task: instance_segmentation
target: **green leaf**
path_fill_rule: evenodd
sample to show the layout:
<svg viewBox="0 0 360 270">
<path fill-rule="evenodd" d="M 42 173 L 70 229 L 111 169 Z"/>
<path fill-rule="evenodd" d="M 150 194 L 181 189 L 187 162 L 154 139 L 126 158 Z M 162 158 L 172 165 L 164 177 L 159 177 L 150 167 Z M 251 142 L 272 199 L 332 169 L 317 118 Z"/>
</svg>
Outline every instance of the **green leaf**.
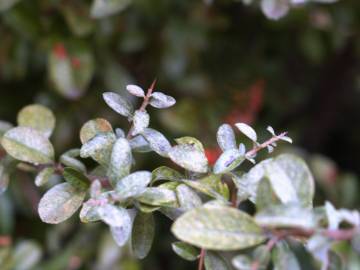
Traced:
<svg viewBox="0 0 360 270">
<path fill-rule="evenodd" d="M 171 149 L 171 146 L 169 142 L 162 133 L 150 128 L 146 128 L 142 134 L 147 141 L 149 142 L 150 146 L 150 148 L 158 154 L 165 157 L 168 157 L 168 153 Z"/>
<path fill-rule="evenodd" d="M 84 173 L 86 173 L 86 168 L 84 164 L 79 160 L 76 157 L 80 156 L 80 149 L 72 149 L 67 151 L 60 156 L 59 161 L 64 165 L 68 167 L 71 167 L 75 169 Z"/>
<path fill-rule="evenodd" d="M 171 190 L 165 188 L 155 187 L 150 187 L 145 190 L 141 195 L 136 198 L 142 203 L 154 206 L 161 206 L 176 207 L 179 205 L 178 204 L 175 192 Z"/>
<path fill-rule="evenodd" d="M 155 92 L 151 94 L 150 105 L 153 107 L 161 109 L 166 108 L 173 106 L 176 102 L 176 100 L 172 97 L 164 94 L 160 92 Z"/>
<path fill-rule="evenodd" d="M 134 114 L 133 121 L 133 129 L 131 134 L 134 136 L 141 133 L 148 127 L 150 122 L 150 118 L 149 114 L 145 111 L 140 110 L 136 110 Z"/>
<path fill-rule="evenodd" d="M 103 133 L 113 132 L 113 129 L 111 125 L 106 119 L 100 118 L 95 118 L 97 119 L 90 120 L 83 125 L 80 131 L 80 139 L 82 144 L 86 143 L 97 135 Z"/>
<path fill-rule="evenodd" d="M 17 117 L 17 121 L 19 126 L 28 127 L 32 128 L 42 133 L 48 138 L 50 137 L 55 127 L 55 121 L 56 123 L 55 117 L 51 110 L 41 105 L 33 104 L 34 105 L 29 105 L 25 107 L 18 113 Z"/>
<path fill-rule="evenodd" d="M 255 166 L 246 174 L 239 178 L 233 178 L 238 188 L 239 192 L 243 193 L 245 188 L 249 198 L 254 202 L 256 201 L 256 193 L 259 182 L 266 176 L 269 180 L 274 192 L 281 202 L 285 204 L 290 203 L 299 203 L 304 207 L 312 207 L 312 202 L 314 195 L 314 180 L 308 167 L 302 159 L 290 154 L 283 154 L 273 159 L 268 159 L 261 162 Z M 244 194 L 238 194 L 242 196 Z"/>
<path fill-rule="evenodd" d="M 180 241 L 172 243 L 172 248 L 174 252 L 182 258 L 189 261 L 193 261 L 197 260 L 199 254 L 199 250 L 192 246 L 186 243 Z"/>
<path fill-rule="evenodd" d="M 182 145 L 177 145 L 172 148 L 169 152 L 169 156 L 172 161 L 187 170 L 199 173 L 206 173 L 208 169 L 208 161 L 204 153 L 196 148 L 195 146 L 188 144 L 180 144 Z"/>
<path fill-rule="evenodd" d="M 224 125 L 220 126 L 217 132 L 217 140 L 218 144 L 222 150 L 223 151 L 234 149 L 238 148 L 237 147 L 235 136 L 235 134 L 232 128 L 229 124 L 222 124 Z"/>
<path fill-rule="evenodd" d="M 202 193 L 207 195 L 213 198 L 224 201 L 224 200 L 227 201 L 229 193 L 227 191 L 227 196 L 225 196 L 221 193 L 219 191 L 210 181 L 215 179 L 216 180 L 214 176 L 210 176 L 204 178 L 200 180 L 183 180 L 183 183 Z"/>
<path fill-rule="evenodd" d="M 78 190 L 68 183 L 62 183 L 57 185 L 56 185 L 46 192 L 39 202 L 39 206 L 38 210 L 41 220 L 46 223 L 53 224 L 57 224 L 62 222 L 69 218 L 78 210 L 82 203 L 85 197 L 86 192 L 82 190 Z"/>
<path fill-rule="evenodd" d="M 94 0 L 91 8 L 91 12 L 90 13 L 92 18 L 100 19 L 108 16 L 113 15 L 127 8 L 132 2 L 132 0 Z"/>
<path fill-rule="evenodd" d="M 133 108 L 132 104 L 128 102 L 125 98 L 120 95 L 116 93 L 110 92 L 107 92 L 103 93 L 103 98 L 109 107 L 113 109 L 116 112 L 126 117 L 132 117 L 133 112 Z"/>
<path fill-rule="evenodd" d="M 176 186 L 176 192 L 177 198 L 179 202 L 180 208 L 186 212 L 187 211 L 197 207 L 201 206 L 202 204 L 201 198 L 197 195 L 197 193 L 190 188 L 184 184 L 183 184 Z"/>
<path fill-rule="evenodd" d="M 183 137 L 175 139 L 176 143 L 180 145 L 184 144 L 187 145 L 191 145 L 195 147 L 198 150 L 202 152 L 204 152 L 205 151 L 202 143 L 197 139 L 193 137 L 188 136 L 184 136 L 186 137 Z"/>
<path fill-rule="evenodd" d="M 212 251 L 206 251 L 204 262 L 206 270 L 231 270 L 230 266 L 229 266 L 225 260 L 219 253 Z"/>
<path fill-rule="evenodd" d="M 116 139 L 116 141 L 112 149 L 111 157 L 109 166 L 107 174 L 109 177 L 112 186 L 116 186 L 117 182 L 121 179 L 129 174 L 131 169 L 132 161 L 132 154 L 130 145 L 127 139 L 123 138 Z"/>
<path fill-rule="evenodd" d="M 256 198 L 256 207 L 257 211 L 259 211 L 268 208 L 269 206 L 281 204 L 281 203 L 274 191 L 268 178 L 264 177 L 260 182 L 258 185 L 257 189 Z"/>
<path fill-rule="evenodd" d="M 126 223 L 131 222 L 131 219 L 126 209 L 109 204 L 104 204 L 106 205 L 99 206 L 97 210 L 99 215 L 100 219 L 110 226 L 113 227 L 120 227 L 124 225 Z"/>
<path fill-rule="evenodd" d="M 100 164 L 104 166 L 105 167 L 107 167 L 110 161 L 111 156 L 111 152 L 116 139 L 115 135 L 112 133 L 102 133 L 104 134 L 99 134 L 81 146 L 80 155 L 83 158 L 91 157 Z"/>
<path fill-rule="evenodd" d="M 41 164 L 52 163 L 54 158 L 54 150 L 52 145 L 48 139 L 41 133 L 34 129 L 27 127 L 18 127 L 11 129 L 5 133 L 2 139 L 2 145 L 9 155 L 16 159 L 26 162 L 37 164 Z"/>
<path fill-rule="evenodd" d="M 300 266 L 295 255 L 286 243 L 286 242 L 282 241 L 277 244 L 273 250 L 272 255 L 272 260 L 274 265 L 274 269 L 279 270 L 290 270 L 288 269 L 295 270 L 301 270 Z"/>
<path fill-rule="evenodd" d="M 35 179 L 35 185 L 39 187 L 40 186 L 42 186 L 46 184 L 54 173 L 55 172 L 55 168 L 53 167 L 48 167 L 43 169 L 42 169 L 37 175 Z"/>
<path fill-rule="evenodd" d="M 146 189 L 147 185 L 151 182 L 151 173 L 146 171 L 138 171 L 127 176 L 117 182 L 116 187 L 116 197 L 121 201 L 141 195 Z"/>
<path fill-rule="evenodd" d="M 152 171 L 152 183 L 153 183 L 159 180 L 160 180 L 179 181 L 185 177 L 180 173 L 173 169 L 165 166 L 161 166 Z"/>
<path fill-rule="evenodd" d="M 311 210 L 307 208 L 303 208 L 298 205 L 273 205 L 256 214 L 255 219 L 258 224 L 262 226 L 271 227 L 291 227 L 314 228 L 316 225 L 316 221 L 313 214 Z"/>
<path fill-rule="evenodd" d="M 215 174 L 223 174 L 229 172 L 233 170 L 241 164 L 245 159 L 245 157 L 240 153 L 238 149 L 231 149 L 224 152 L 223 152 L 216 162 L 213 170 Z"/>
<path fill-rule="evenodd" d="M 265 240 L 264 236 L 261 229 L 249 215 L 237 209 L 225 206 L 221 206 L 209 205 L 209 206 L 197 208 L 187 212 L 175 221 L 172 227 L 172 231 L 176 237 L 183 241 L 201 248 L 216 250 L 234 250 L 246 248 L 256 245 Z"/>
<path fill-rule="evenodd" d="M 149 214 L 138 212 L 135 218 L 132 233 L 132 248 L 135 256 L 139 259 L 145 258 L 148 254 L 151 248 L 154 239 L 155 229 L 154 219 L 153 214 L 149 213 Z"/>
<path fill-rule="evenodd" d="M 79 215 L 80 219 L 83 223 L 95 222 L 100 220 L 100 217 L 98 213 L 98 208 L 99 206 L 93 203 L 92 199 L 88 200 L 90 201 L 84 203 L 82 207 Z"/>
<path fill-rule="evenodd" d="M 64 170 L 63 175 L 66 181 L 70 184 L 75 188 L 77 189 L 84 190 L 88 189 L 90 185 L 90 180 L 81 172 L 77 170 L 70 167 L 66 167 Z"/>
</svg>

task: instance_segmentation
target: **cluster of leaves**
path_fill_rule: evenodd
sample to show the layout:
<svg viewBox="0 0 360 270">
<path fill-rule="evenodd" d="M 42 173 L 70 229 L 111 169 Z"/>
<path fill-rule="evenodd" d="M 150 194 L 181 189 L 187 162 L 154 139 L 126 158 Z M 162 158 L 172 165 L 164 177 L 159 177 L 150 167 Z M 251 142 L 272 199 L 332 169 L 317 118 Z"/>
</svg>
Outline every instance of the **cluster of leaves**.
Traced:
<svg viewBox="0 0 360 270">
<path fill-rule="evenodd" d="M 343 209 L 337 210 L 328 202 L 322 207 L 313 207 L 314 185 L 312 174 L 303 160 L 293 155 L 285 154 L 255 164 L 255 156 L 262 148 L 272 152 L 278 141 L 292 142 L 286 133 L 276 134 L 272 127 L 267 128 L 272 137 L 260 144 L 256 133 L 250 126 L 239 122 L 234 126 L 251 141 L 252 145 L 248 151 L 244 143 L 237 144 L 233 128 L 227 124 L 220 126 L 216 135 L 222 153 L 213 166 L 209 165 L 202 142 L 192 137 L 182 137 L 175 140 L 176 144 L 172 145 L 162 133 L 149 127 L 150 117 L 146 109 L 148 105 L 160 109 L 172 107 L 176 99 L 161 92 L 154 92 L 155 81 L 146 93 L 140 86 L 128 85 L 126 90 L 132 95 L 143 99 L 141 107 L 136 111 L 129 101 L 117 93 L 109 92 L 102 94 L 107 105 L 117 113 L 127 118 L 131 125 L 127 134 L 120 128 L 114 129 L 106 119 L 98 118 L 86 122 L 80 130 L 81 148 L 65 151 L 56 162 L 53 147 L 49 139 L 55 127 L 55 118 L 52 112 L 42 105 L 29 105 L 19 112 L 16 127 L 1 121 L 1 145 L 8 154 L 1 160 L 0 181 L 1 192 L 5 191 L 12 171 L 16 168 L 27 171 L 36 171 L 35 185 L 40 186 L 47 184 L 53 175 L 61 175 L 65 181 L 50 188 L 40 200 L 38 211 L 40 217 L 45 223 L 58 224 L 68 219 L 80 209 L 80 220 L 85 223 L 101 221 L 109 226 L 111 234 L 118 246 L 122 247 L 127 243 L 131 243 L 133 254 L 140 259 L 145 258 L 151 249 L 155 231 L 154 212 L 158 211 L 174 221 L 171 231 L 180 241 L 172 244 L 173 251 L 186 260 L 199 260 L 199 269 L 204 262 L 206 270 L 231 269 L 230 259 L 235 269 L 264 269 L 271 263 L 277 269 L 300 269 L 301 265 L 292 251 L 294 245 L 301 245 L 320 262 L 322 269 L 328 269 L 331 265 L 340 261 L 338 255 L 331 249 L 336 240 L 352 240 L 354 246 L 358 245 L 360 220 L 360 212 Z M 135 162 L 134 153 L 143 153 L 153 151 L 175 163 L 183 172 L 164 166 L 151 171 L 131 171 Z M 246 161 L 254 163 L 252 168 L 246 173 L 238 167 Z M 93 159 L 98 165 L 89 169 L 82 161 L 87 158 Z M 243 208 L 248 202 L 257 209 L 252 216 Z"/>
</svg>

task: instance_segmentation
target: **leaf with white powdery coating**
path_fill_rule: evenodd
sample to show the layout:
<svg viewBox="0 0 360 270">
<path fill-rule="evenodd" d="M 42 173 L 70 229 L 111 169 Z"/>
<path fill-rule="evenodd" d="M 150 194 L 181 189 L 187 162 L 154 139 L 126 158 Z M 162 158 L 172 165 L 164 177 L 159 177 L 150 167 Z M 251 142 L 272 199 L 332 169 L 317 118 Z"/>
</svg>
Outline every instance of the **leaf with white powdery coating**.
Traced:
<svg viewBox="0 0 360 270">
<path fill-rule="evenodd" d="M 116 206 L 109 204 L 104 204 L 106 205 L 99 206 L 97 210 L 100 218 L 103 221 L 110 226 L 115 227 L 121 227 L 127 220 L 131 220 L 129 214 L 126 209 Z"/>
<path fill-rule="evenodd" d="M 88 141 L 93 138 L 97 135 L 101 133 L 113 132 L 113 129 L 111 125 L 106 119 L 101 118 L 97 118 L 88 121 L 83 125 L 80 131 L 80 139 L 82 144 L 86 143 Z"/>
<path fill-rule="evenodd" d="M 38 210 L 41 220 L 46 223 L 53 224 L 57 224 L 62 222 L 69 218 L 78 210 L 82 203 L 86 195 L 86 191 L 76 189 L 68 183 L 62 183 L 57 185 L 56 185 L 46 192 L 40 201 Z"/>
<path fill-rule="evenodd" d="M 38 187 L 46 184 L 54 173 L 55 172 L 55 168 L 53 167 L 49 167 L 42 169 L 37 175 L 35 179 L 35 185 L 38 186 Z"/>
<path fill-rule="evenodd" d="M 115 192 L 116 190 L 116 196 L 120 201 L 124 200 L 138 196 L 144 192 L 147 186 L 151 181 L 151 173 L 146 171 L 139 171 L 131 174 L 125 177 L 119 181 L 117 182 Z"/>
<path fill-rule="evenodd" d="M 172 148 L 169 152 L 169 156 L 172 161 L 187 170 L 199 173 L 206 173 L 208 169 L 208 161 L 204 153 L 196 148 L 195 146 L 187 144 L 180 144 L 182 145 L 177 145 Z"/>
<path fill-rule="evenodd" d="M 277 20 L 284 16 L 288 13 L 290 6 L 289 1 L 287 0 L 262 0 L 261 3 L 261 8 L 264 14 L 270 19 Z"/>
<path fill-rule="evenodd" d="M 196 261 L 199 254 L 199 250 L 196 248 L 186 243 L 179 241 L 177 242 L 172 243 L 172 248 L 174 252 L 182 258 L 189 261 Z"/>
<path fill-rule="evenodd" d="M 175 191 L 179 202 L 180 208 L 186 212 L 187 211 L 194 208 L 198 207 L 202 205 L 202 203 L 201 199 L 196 192 L 186 185 L 184 184 L 180 184 L 182 185 L 177 186 Z"/>
<path fill-rule="evenodd" d="M 236 149 L 237 147 L 236 143 L 235 134 L 232 128 L 229 124 L 224 124 L 220 126 L 217 132 L 217 140 L 218 144 L 222 150 L 223 151 L 229 150 L 232 149 Z"/>
<path fill-rule="evenodd" d="M 129 6 L 132 2 L 132 0 L 93 0 L 93 2 L 90 13 L 91 17 L 97 19 L 104 18 L 108 16 L 113 15 L 123 10 Z"/>
<path fill-rule="evenodd" d="M 293 253 L 289 247 L 286 242 L 279 242 L 275 247 L 272 253 L 272 260 L 274 265 L 274 269 L 279 270 L 290 270 L 288 269 L 295 270 L 300 270 L 301 268 L 294 253 Z"/>
<path fill-rule="evenodd" d="M 241 164 L 245 159 L 245 157 L 241 154 L 239 150 L 235 149 L 229 149 L 222 153 L 215 163 L 213 170 L 215 174 L 221 174 L 229 172 L 233 170 Z"/>
<path fill-rule="evenodd" d="M 113 109 L 116 112 L 126 117 L 132 117 L 133 112 L 133 108 L 132 104 L 128 102 L 125 98 L 120 95 L 116 93 L 110 92 L 105 92 L 107 93 L 103 93 L 103 98 L 109 107 Z"/>
<path fill-rule="evenodd" d="M 145 111 L 140 110 L 136 110 L 133 119 L 133 123 L 132 136 L 134 136 L 140 133 L 141 133 L 149 126 L 150 118 L 149 114 Z"/>
<path fill-rule="evenodd" d="M 19 126 L 30 127 L 35 129 L 44 134 L 48 138 L 50 137 L 55 127 L 55 121 L 56 123 L 55 117 L 51 110 L 50 110 L 44 106 L 36 104 L 32 104 L 34 105 L 29 105 L 25 107 L 18 113 L 17 117 L 17 121 Z"/>
<path fill-rule="evenodd" d="M 175 192 L 171 190 L 165 188 L 157 187 L 150 187 L 145 190 L 141 195 L 136 198 L 142 203 L 154 206 L 159 206 L 176 207 L 179 205 L 178 204 Z"/>
<path fill-rule="evenodd" d="M 154 218 L 152 213 L 146 214 L 147 213 L 138 212 L 134 220 L 133 228 L 132 233 L 132 247 L 134 254 L 138 259 L 142 259 L 146 257 L 150 250 L 154 239 L 155 229 Z"/>
<path fill-rule="evenodd" d="M 131 94 L 138 97 L 144 97 L 145 95 L 145 94 L 144 90 L 140 87 L 136 85 L 127 85 L 126 88 L 127 91 Z"/>
<path fill-rule="evenodd" d="M 185 177 L 180 173 L 173 169 L 166 166 L 161 166 L 152 171 L 152 183 L 153 183 L 159 180 L 166 180 L 175 181 L 179 181 Z"/>
<path fill-rule="evenodd" d="M 168 153 L 171 149 L 171 146 L 169 142 L 162 133 L 158 132 L 159 131 L 150 128 L 146 128 L 142 134 L 147 141 L 149 142 L 150 146 L 151 149 L 160 155 L 166 157 L 168 157 Z"/>
<path fill-rule="evenodd" d="M 121 225 L 119 226 L 113 227 L 115 226 L 110 226 L 110 231 L 114 240 L 115 240 L 116 244 L 121 247 L 125 245 L 128 239 L 130 238 L 132 229 L 132 221 L 130 215 L 128 211 L 124 209 L 128 214 L 127 216 L 124 212 Z"/>
<path fill-rule="evenodd" d="M 70 167 L 65 167 L 64 170 L 63 175 L 66 181 L 74 187 L 74 188 L 82 190 L 86 190 L 90 185 L 90 180 L 81 172 L 75 169 Z"/>
<path fill-rule="evenodd" d="M 176 102 L 176 100 L 172 97 L 164 94 L 160 92 L 154 92 L 151 96 L 150 102 L 149 102 L 151 106 L 157 108 L 161 109 L 166 108 L 173 106 Z"/>
<path fill-rule="evenodd" d="M 225 206 L 209 205 L 209 206 L 197 208 L 187 212 L 175 221 L 172 227 L 172 231 L 176 237 L 183 241 L 201 248 L 216 250 L 234 250 L 246 248 L 256 245 L 264 241 L 265 237 L 262 233 L 261 229 L 249 215 L 235 208 Z"/>
<path fill-rule="evenodd" d="M 254 129 L 248 125 L 244 123 L 236 123 L 235 125 L 239 130 L 240 131 L 246 136 L 254 142 L 258 141 L 257 140 L 257 135 Z"/>
<path fill-rule="evenodd" d="M 35 164 L 41 164 L 52 163 L 54 159 L 54 150 L 52 145 L 48 139 L 44 135 L 38 131 L 32 128 L 26 127 L 17 127 L 12 129 L 11 129 L 5 133 L 2 139 L 2 145 L 9 155 L 10 155 L 14 158 L 25 162 L 29 162 Z"/>
<path fill-rule="evenodd" d="M 123 138 L 118 138 L 113 147 L 111 155 L 110 162 L 107 174 L 113 187 L 117 185 L 115 184 L 122 178 L 126 176 L 130 173 L 132 162 L 132 154 L 130 145 L 127 139 Z"/>
</svg>

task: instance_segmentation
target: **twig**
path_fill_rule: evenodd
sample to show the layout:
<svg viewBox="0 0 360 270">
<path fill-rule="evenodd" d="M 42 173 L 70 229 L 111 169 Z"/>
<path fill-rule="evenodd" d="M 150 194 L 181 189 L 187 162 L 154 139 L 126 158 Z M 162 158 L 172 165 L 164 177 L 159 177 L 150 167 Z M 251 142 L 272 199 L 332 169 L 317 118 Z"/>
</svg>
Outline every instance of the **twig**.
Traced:
<svg viewBox="0 0 360 270">
<path fill-rule="evenodd" d="M 263 143 L 259 145 L 257 145 L 252 149 L 245 154 L 246 157 L 253 157 L 256 153 L 270 145 L 282 139 L 282 137 L 286 136 L 287 134 L 287 132 L 284 132 L 278 135 L 274 136 L 268 140 Z"/>
<path fill-rule="evenodd" d="M 142 103 L 139 109 L 141 111 L 145 111 L 145 110 L 148 105 L 150 101 L 151 96 L 153 91 L 154 90 L 157 79 L 154 79 L 154 80 L 151 85 L 147 91 L 147 94 L 146 94 Z M 127 135 L 127 139 L 131 139 L 132 137 L 132 132 L 134 128 L 134 124 L 132 124 Z"/>
<path fill-rule="evenodd" d="M 199 261 L 198 266 L 198 270 L 203 270 L 204 266 L 205 253 L 206 253 L 205 249 L 201 249 Z"/>
</svg>

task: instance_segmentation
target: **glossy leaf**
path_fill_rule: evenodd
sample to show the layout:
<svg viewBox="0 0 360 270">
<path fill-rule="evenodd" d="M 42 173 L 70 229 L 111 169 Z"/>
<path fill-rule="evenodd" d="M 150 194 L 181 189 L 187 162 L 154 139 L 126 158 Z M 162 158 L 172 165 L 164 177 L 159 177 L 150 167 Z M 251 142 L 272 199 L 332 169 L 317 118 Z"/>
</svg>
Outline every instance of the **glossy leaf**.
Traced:
<svg viewBox="0 0 360 270">
<path fill-rule="evenodd" d="M 193 261 L 197 260 L 199 254 L 199 250 L 192 246 L 186 243 L 180 241 L 172 243 L 172 248 L 174 252 L 182 258 L 189 261 Z"/>
<path fill-rule="evenodd" d="M 25 162 L 29 162 L 35 164 L 44 164 L 53 162 L 54 156 L 54 150 L 52 145 L 50 142 L 43 134 L 36 130 L 28 127 L 18 127 L 11 129 L 5 133 L 2 139 L 2 145 L 9 155 L 10 155 L 14 158 Z"/>
<path fill-rule="evenodd" d="M 169 156 L 172 161 L 187 170 L 199 173 L 206 173 L 208 169 L 208 161 L 204 153 L 193 146 L 188 144 L 180 144 L 182 145 L 177 145 L 172 148 L 169 152 Z"/>
<path fill-rule="evenodd" d="M 43 222 L 53 224 L 57 224 L 62 222 L 69 218 L 78 210 L 82 203 L 85 197 L 86 192 L 82 190 L 78 190 L 68 183 L 62 183 L 53 187 L 44 194 L 39 203 L 39 207 L 38 209 L 40 217 Z"/>
<path fill-rule="evenodd" d="M 209 206 L 197 208 L 187 212 L 175 221 L 172 227 L 172 231 L 176 237 L 183 241 L 201 248 L 216 250 L 234 250 L 251 247 L 260 243 L 265 240 L 261 229 L 249 215 L 237 209 L 225 206 L 221 206 L 209 205 Z"/>
<path fill-rule="evenodd" d="M 153 214 L 149 213 L 149 214 L 138 212 L 134 220 L 134 223 L 132 233 L 132 248 L 135 256 L 139 259 L 145 258 L 148 254 L 151 248 L 154 239 L 155 229 L 154 219 Z"/>
<path fill-rule="evenodd" d="M 51 110 L 41 105 L 33 104 L 34 105 L 29 105 L 25 107 L 18 113 L 17 117 L 17 121 L 19 126 L 28 127 L 32 128 L 40 132 L 49 138 L 51 135 L 55 127 L 55 117 Z"/>
</svg>

